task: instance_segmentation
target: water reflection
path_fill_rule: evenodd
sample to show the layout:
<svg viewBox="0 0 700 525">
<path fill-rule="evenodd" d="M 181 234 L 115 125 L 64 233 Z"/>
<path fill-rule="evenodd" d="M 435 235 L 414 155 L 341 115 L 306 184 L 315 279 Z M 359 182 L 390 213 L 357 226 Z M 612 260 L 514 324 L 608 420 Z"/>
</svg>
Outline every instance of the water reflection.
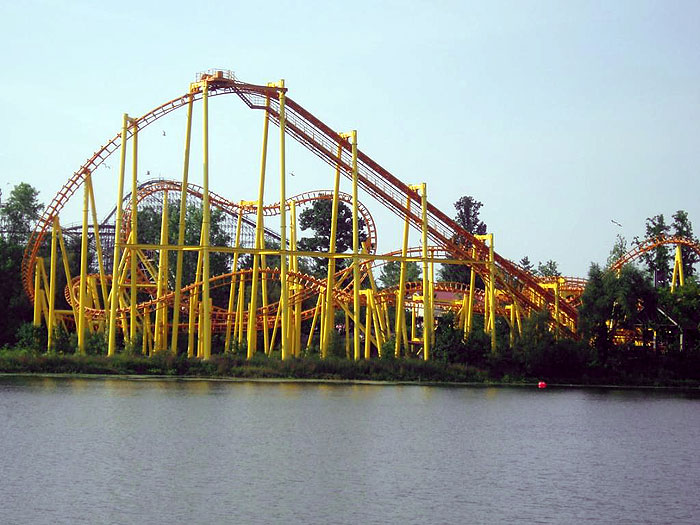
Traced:
<svg viewBox="0 0 700 525">
<path fill-rule="evenodd" d="M 191 380 L 147 380 L 0 377 L 0 464 L 4 479 L 3 521 L 14 523 L 79 522 L 411 523 L 512 522 L 693 522 L 699 514 L 696 483 L 700 476 L 696 445 L 700 430 L 698 397 L 650 391 L 507 388 L 452 388 L 400 385 L 246 382 Z"/>
</svg>

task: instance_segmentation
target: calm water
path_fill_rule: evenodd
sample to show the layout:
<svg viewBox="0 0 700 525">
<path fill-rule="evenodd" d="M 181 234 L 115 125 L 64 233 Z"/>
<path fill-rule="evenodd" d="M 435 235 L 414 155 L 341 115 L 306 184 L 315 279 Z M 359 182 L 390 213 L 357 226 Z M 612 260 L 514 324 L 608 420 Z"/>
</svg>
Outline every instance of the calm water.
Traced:
<svg viewBox="0 0 700 525">
<path fill-rule="evenodd" d="M 0 443 L 1 491 L 0 522 L 5 523 L 489 523 L 700 523 L 700 398 L 689 394 L 647 391 L 505 388 L 443 388 L 439 387 L 98 379 L 1 377 L 0 382 Z"/>
</svg>

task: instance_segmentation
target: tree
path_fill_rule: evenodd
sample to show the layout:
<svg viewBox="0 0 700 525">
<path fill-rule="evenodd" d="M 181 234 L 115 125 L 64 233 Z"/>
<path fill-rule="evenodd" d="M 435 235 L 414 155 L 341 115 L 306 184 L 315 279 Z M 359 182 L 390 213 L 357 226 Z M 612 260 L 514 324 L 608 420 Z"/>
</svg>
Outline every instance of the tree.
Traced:
<svg viewBox="0 0 700 525">
<path fill-rule="evenodd" d="M 484 235 L 487 230 L 487 225 L 478 217 L 483 204 L 470 196 L 463 196 L 453 204 L 457 212 L 455 217 L 455 221 L 468 232 L 475 235 Z M 470 268 L 465 265 L 455 265 L 443 264 L 439 271 L 439 278 L 443 281 L 452 281 L 456 282 L 469 283 L 470 275 Z M 456 234 L 454 238 L 455 242 L 469 249 L 471 245 L 466 238 Z M 478 278 L 477 287 L 483 288 L 483 282 Z"/>
<path fill-rule="evenodd" d="M 550 259 L 545 263 L 539 262 L 536 272 L 539 276 L 544 277 L 556 277 L 562 275 L 558 268 L 556 261 Z"/>
<path fill-rule="evenodd" d="M 2 304 L 2 315 L 0 315 L 0 347 L 6 344 L 15 344 L 17 331 L 23 324 L 32 320 L 32 306 L 24 291 L 20 271 L 24 248 L 23 246 L 0 237 L 0 304 Z"/>
<path fill-rule="evenodd" d="M 399 285 L 400 277 L 401 263 L 398 261 L 390 261 L 382 265 L 379 278 L 383 288 L 387 288 Z M 406 262 L 406 282 L 413 282 L 421 280 L 421 271 L 419 265 L 413 261 Z"/>
<path fill-rule="evenodd" d="M 311 237 L 304 237 L 298 241 L 298 248 L 303 251 L 323 252 L 328 253 L 330 245 L 330 241 L 332 214 L 332 202 L 329 198 L 316 201 L 299 215 L 298 223 L 302 230 L 312 229 L 315 234 Z M 338 209 L 335 253 L 344 253 L 353 248 L 353 230 L 352 211 L 345 203 L 339 202 Z M 310 270 L 316 277 L 323 278 L 327 276 L 328 264 L 328 258 L 313 259 Z M 364 242 L 367 238 L 366 224 L 362 218 L 358 216 L 359 239 L 360 243 Z M 347 259 L 336 259 L 336 270 L 340 270 L 350 266 Z"/>
<path fill-rule="evenodd" d="M 608 257 L 606 267 L 609 268 L 616 262 L 621 258 L 628 252 L 627 243 L 626 239 L 621 235 L 617 234 L 615 243 L 612 248 Z"/>
<path fill-rule="evenodd" d="M 589 269 L 588 282 L 581 298 L 582 302 L 579 312 L 579 321 L 582 334 L 596 350 L 601 363 L 605 363 L 614 342 L 614 336 L 619 329 L 636 330 L 640 328 L 643 336 L 657 317 L 657 296 L 654 289 L 641 271 L 631 265 L 624 265 L 619 273 L 602 270 L 596 263 Z"/>
<path fill-rule="evenodd" d="M 13 188 L 7 201 L 0 209 L 0 217 L 2 220 L 6 238 L 11 243 L 20 244 L 24 244 L 27 240 L 33 228 L 33 226 L 40 216 L 40 212 L 43 208 L 43 204 L 38 201 L 38 191 L 28 183 L 20 183 Z"/>
<path fill-rule="evenodd" d="M 670 275 L 670 248 L 666 245 L 661 245 L 643 254 L 643 259 L 647 266 L 649 272 L 653 279 L 654 285 L 663 287 L 668 284 Z M 671 228 L 665 222 L 664 215 L 660 214 L 646 219 L 646 238 L 650 239 L 668 235 Z"/>
<path fill-rule="evenodd" d="M 693 234 L 692 225 L 685 210 L 679 210 L 672 216 L 675 221 L 671 224 L 675 236 L 683 237 L 691 240 L 697 243 L 698 239 Z M 694 266 L 700 259 L 695 251 L 686 246 L 681 246 L 681 252 L 684 276 L 687 277 L 694 275 L 695 271 Z"/>
<path fill-rule="evenodd" d="M 532 262 L 530 261 L 528 256 L 524 256 L 518 263 L 521 268 L 526 271 L 530 273 L 534 273 L 534 266 Z"/>
<path fill-rule="evenodd" d="M 160 237 L 162 209 L 159 205 L 146 204 L 138 213 L 138 239 L 140 243 L 149 244 L 160 244 Z M 184 245 L 196 246 L 200 244 L 200 238 L 203 210 L 201 204 L 191 203 L 186 207 Z M 231 243 L 224 229 L 225 215 L 221 210 L 213 209 L 210 215 L 210 246 L 227 246 Z M 168 236 L 170 244 L 177 244 L 179 231 L 180 204 L 178 200 L 168 205 Z M 231 255 L 224 253 L 218 253 L 212 250 L 210 257 L 210 277 L 230 272 Z M 186 251 L 183 255 L 182 286 L 194 282 L 197 264 L 198 254 L 194 251 Z M 171 251 L 168 256 L 169 283 L 171 287 L 175 285 L 176 261 L 176 253 Z M 212 294 L 224 296 L 228 291 L 217 291 Z"/>
</svg>

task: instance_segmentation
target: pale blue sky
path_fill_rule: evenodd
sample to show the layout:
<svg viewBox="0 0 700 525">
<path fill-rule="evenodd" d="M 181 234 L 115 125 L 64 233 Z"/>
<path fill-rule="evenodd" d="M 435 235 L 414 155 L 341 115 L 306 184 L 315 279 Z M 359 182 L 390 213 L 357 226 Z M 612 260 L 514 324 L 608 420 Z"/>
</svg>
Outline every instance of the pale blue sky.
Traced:
<svg viewBox="0 0 700 525">
<path fill-rule="evenodd" d="M 452 217 L 454 200 L 468 194 L 483 202 L 482 217 L 494 233 L 497 252 L 516 261 L 527 254 L 534 263 L 554 258 L 564 274 L 584 276 L 591 261 L 604 262 L 617 234 L 642 235 L 646 216 L 686 209 L 692 221 L 700 221 L 700 30 L 700 1 L 533 2 L 201 2 L 63 2 L 30 0 L 0 5 L 1 82 L 0 187 L 4 193 L 23 180 L 41 189 L 41 200 L 47 204 L 76 168 L 119 130 L 123 111 L 137 116 L 186 91 L 196 72 L 213 67 L 232 69 L 244 82 L 263 83 L 284 78 L 294 99 L 339 132 L 358 129 L 360 148 L 407 183 L 427 182 L 430 200 Z M 233 200 L 254 199 L 261 137 L 261 114 L 245 109 L 238 100 L 213 100 L 211 188 Z M 180 177 L 184 112 L 176 113 L 143 134 L 142 175 Z M 289 192 L 331 187 L 331 170 L 300 147 L 290 146 L 288 168 L 295 173 Z M 362 199 L 380 222 L 380 249 L 398 249 L 400 228 L 366 196 Z M 106 212 L 115 200 L 114 168 L 96 174 L 100 210 Z M 77 221 L 80 202 L 72 204 L 63 221 Z M 268 201 L 278 200 L 276 186 L 268 186 Z M 194 180 L 201 176 L 193 159 Z"/>
</svg>

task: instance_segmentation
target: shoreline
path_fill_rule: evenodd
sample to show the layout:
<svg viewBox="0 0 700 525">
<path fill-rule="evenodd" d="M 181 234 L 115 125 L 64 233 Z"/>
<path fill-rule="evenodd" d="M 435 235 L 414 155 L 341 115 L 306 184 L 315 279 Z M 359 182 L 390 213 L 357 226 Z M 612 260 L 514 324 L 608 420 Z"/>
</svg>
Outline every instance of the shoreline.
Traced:
<svg viewBox="0 0 700 525">
<path fill-rule="evenodd" d="M 479 382 L 473 381 L 467 382 L 441 381 L 348 379 L 316 378 L 230 377 L 206 376 L 179 376 L 159 374 L 103 374 L 52 372 L 0 372 L 0 378 L 9 377 L 26 377 L 103 380 L 108 379 L 115 379 L 127 381 L 153 381 L 190 382 L 201 381 L 227 383 L 312 384 L 385 386 L 419 386 L 465 388 L 530 388 L 538 390 L 554 389 L 583 389 L 679 391 L 700 392 L 700 385 L 681 386 L 677 385 L 637 385 L 621 384 L 548 383 L 546 388 L 538 389 L 538 381 L 520 382 Z"/>
</svg>

